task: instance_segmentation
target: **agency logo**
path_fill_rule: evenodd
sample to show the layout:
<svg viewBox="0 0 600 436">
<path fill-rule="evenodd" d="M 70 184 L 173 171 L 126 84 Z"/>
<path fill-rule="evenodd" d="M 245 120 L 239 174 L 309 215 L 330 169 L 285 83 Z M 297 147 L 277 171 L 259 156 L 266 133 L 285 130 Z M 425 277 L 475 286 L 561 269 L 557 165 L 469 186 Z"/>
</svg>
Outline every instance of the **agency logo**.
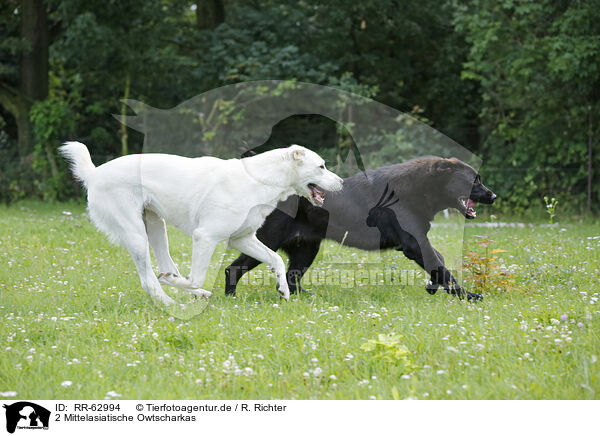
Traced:
<svg viewBox="0 0 600 436">
<path fill-rule="evenodd" d="M 49 426 L 49 421 L 51 412 L 45 408 L 34 403 L 23 401 L 3 406 L 6 410 L 6 428 L 9 433 L 14 433 L 16 429 L 25 429 L 29 430 L 36 429 L 42 429 L 47 430 Z"/>
</svg>

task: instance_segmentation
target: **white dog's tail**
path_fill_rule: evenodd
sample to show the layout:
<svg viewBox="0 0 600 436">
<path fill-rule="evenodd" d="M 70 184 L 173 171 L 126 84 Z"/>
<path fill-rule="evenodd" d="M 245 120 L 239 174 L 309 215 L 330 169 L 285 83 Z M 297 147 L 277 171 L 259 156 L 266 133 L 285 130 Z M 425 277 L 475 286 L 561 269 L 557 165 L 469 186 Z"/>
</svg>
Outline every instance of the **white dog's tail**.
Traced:
<svg viewBox="0 0 600 436">
<path fill-rule="evenodd" d="M 75 178 L 83 183 L 87 188 L 88 184 L 88 180 L 95 168 L 94 164 L 93 164 L 88 150 L 86 146 L 79 142 L 65 142 L 59 149 L 66 159 L 70 161 L 72 171 Z"/>
</svg>

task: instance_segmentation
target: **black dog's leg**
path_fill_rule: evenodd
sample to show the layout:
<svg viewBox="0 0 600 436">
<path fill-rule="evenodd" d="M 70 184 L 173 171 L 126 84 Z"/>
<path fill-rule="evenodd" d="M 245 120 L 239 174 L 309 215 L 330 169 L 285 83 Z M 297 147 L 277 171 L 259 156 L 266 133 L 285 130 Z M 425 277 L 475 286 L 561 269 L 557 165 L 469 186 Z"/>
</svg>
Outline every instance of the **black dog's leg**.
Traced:
<svg viewBox="0 0 600 436">
<path fill-rule="evenodd" d="M 443 266 L 438 268 L 438 270 L 432 272 L 432 283 L 434 283 L 433 278 L 434 272 L 436 276 L 438 285 L 443 287 L 449 294 L 457 296 L 462 299 L 465 295 L 467 299 L 476 301 L 484 299 L 482 295 L 478 293 L 473 293 L 463 290 L 451 273 Z M 445 262 L 442 254 L 435 249 L 433 249 L 441 261 L 444 266 Z"/>
<path fill-rule="evenodd" d="M 403 252 L 406 258 L 413 261 L 419 265 L 423 269 L 425 269 L 425 266 L 421 248 L 416 239 L 412 235 L 405 231 L 402 235 L 400 245 L 401 246 L 398 250 Z M 429 294 L 434 295 L 437 291 L 438 286 L 432 287 L 429 284 L 426 289 Z"/>
<path fill-rule="evenodd" d="M 467 300 L 472 300 L 476 301 L 484 299 L 482 295 L 478 293 L 473 293 L 463 290 L 451 273 L 443 266 L 441 266 L 431 272 L 431 284 L 427 288 L 428 292 L 432 293 L 430 289 L 435 293 L 438 287 L 442 286 L 449 294 L 458 296 L 461 299 L 466 296 Z"/>
<path fill-rule="evenodd" d="M 426 249 L 430 249 L 429 258 L 429 265 L 437 264 L 437 267 L 430 270 L 430 277 L 431 283 L 426 286 L 426 291 L 433 296 L 441 285 L 449 294 L 458 296 L 460 299 L 466 296 L 468 300 L 483 300 L 482 294 L 468 292 L 462 289 L 453 276 L 444 265 L 444 257 L 427 242 L 419 244 L 414 236 L 410 235 L 407 237 L 403 238 L 403 251 L 406 257 L 414 261 L 427 271 L 423 255 L 422 246 Z"/>
<path fill-rule="evenodd" d="M 418 264 L 421 268 L 425 269 L 424 261 L 419 247 L 415 239 L 414 244 L 406 245 L 403 249 L 404 254 L 408 259 L 412 260 Z M 430 275 L 431 277 L 431 283 L 426 286 L 426 291 L 431 295 L 435 295 L 440 285 L 437 279 L 438 275 L 437 271 L 432 271 Z"/>
<path fill-rule="evenodd" d="M 287 250 L 289 257 L 289 267 L 287 273 L 287 279 L 290 293 L 302 292 L 303 290 L 300 284 L 302 278 L 314 260 L 319 250 L 320 244 L 320 240 L 318 241 L 303 241 L 299 244 L 294 244 L 293 249 Z"/>
<path fill-rule="evenodd" d="M 261 263 L 257 260 L 245 254 L 241 254 L 234 262 L 225 269 L 225 295 L 235 296 L 237 284 L 243 275 L 257 266 Z"/>
</svg>

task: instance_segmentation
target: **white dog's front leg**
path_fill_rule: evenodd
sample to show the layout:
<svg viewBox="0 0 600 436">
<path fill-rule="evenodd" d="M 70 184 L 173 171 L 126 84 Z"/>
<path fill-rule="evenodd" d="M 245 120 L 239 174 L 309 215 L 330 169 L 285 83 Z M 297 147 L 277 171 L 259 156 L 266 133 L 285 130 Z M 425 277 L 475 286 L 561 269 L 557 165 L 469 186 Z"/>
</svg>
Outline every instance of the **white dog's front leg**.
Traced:
<svg viewBox="0 0 600 436">
<path fill-rule="evenodd" d="M 169 273 L 161 273 L 158 278 L 160 283 L 179 288 L 198 296 L 205 297 L 210 297 L 213 293 L 202 289 L 208 269 L 211 257 L 217 244 L 216 242 L 205 236 L 204 231 L 200 229 L 196 229 L 193 233 L 192 270 L 189 276 L 185 278 L 177 274 Z"/>
<path fill-rule="evenodd" d="M 270 249 L 257 239 L 255 234 L 251 234 L 253 235 L 231 240 L 230 241 L 231 246 L 245 254 L 269 265 L 274 271 L 276 275 L 277 284 L 279 293 L 286 301 L 289 300 L 289 290 L 286 278 L 284 262 L 278 254 Z"/>
</svg>

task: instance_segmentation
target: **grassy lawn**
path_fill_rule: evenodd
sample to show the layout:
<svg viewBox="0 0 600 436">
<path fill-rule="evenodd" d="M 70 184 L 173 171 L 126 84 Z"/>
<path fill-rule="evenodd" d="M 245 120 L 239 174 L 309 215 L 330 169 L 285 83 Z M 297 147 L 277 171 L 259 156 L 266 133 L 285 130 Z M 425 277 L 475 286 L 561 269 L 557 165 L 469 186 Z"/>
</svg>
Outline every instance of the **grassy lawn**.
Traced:
<svg viewBox="0 0 600 436">
<path fill-rule="evenodd" d="M 591 224 L 562 224 L 557 227 L 540 226 L 504 227 L 491 237 L 500 251 L 498 264 L 515 278 L 510 293 L 487 289 L 484 302 L 474 304 L 461 301 L 440 291 L 434 296 L 425 293 L 422 274 L 398 252 L 368 253 L 325 242 L 309 278 L 310 292 L 293 296 L 289 304 L 279 300 L 267 268 L 261 267 L 239 286 L 236 299 L 223 296 L 223 269 L 238 253 L 222 249 L 215 254 L 208 282 L 214 293 L 206 310 L 192 320 L 182 321 L 155 307 L 140 285 L 133 263 L 125 249 L 113 246 L 89 223 L 83 206 L 73 204 L 51 205 L 29 202 L 9 207 L 0 206 L 0 392 L 16 391 L 18 398 L 45 399 L 100 399 L 118 394 L 123 399 L 266 399 L 270 398 L 301 399 L 600 399 L 600 307 L 598 282 L 600 259 L 600 226 Z M 186 235 L 170 230 L 171 251 L 182 272 L 188 273 L 192 247 Z M 432 230 L 434 245 L 451 258 L 457 255 L 453 226 L 439 226 Z M 477 236 L 497 230 L 468 226 L 465 231 L 466 248 L 480 250 Z M 382 334 L 402 336 L 373 350 L 362 346 Z M 362 281 L 356 271 L 366 272 Z M 372 270 L 378 275 L 364 279 Z M 391 273 L 399 282 L 389 281 Z"/>
</svg>

